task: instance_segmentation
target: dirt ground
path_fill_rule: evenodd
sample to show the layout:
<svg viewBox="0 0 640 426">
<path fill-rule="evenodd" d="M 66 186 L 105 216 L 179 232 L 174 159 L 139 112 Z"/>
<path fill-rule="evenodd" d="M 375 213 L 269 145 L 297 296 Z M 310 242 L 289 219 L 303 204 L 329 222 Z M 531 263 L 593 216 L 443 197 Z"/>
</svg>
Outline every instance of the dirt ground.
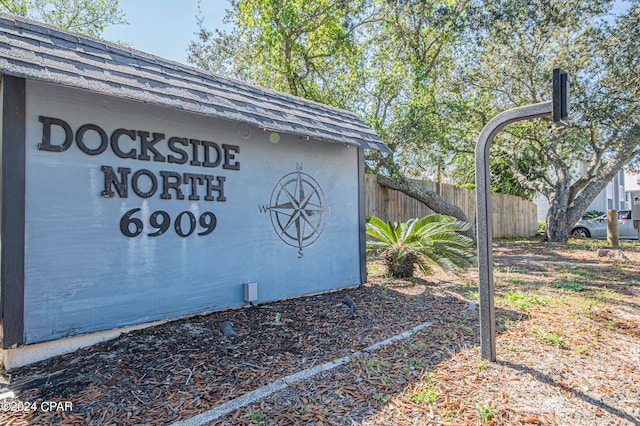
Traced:
<svg viewBox="0 0 640 426">
<path fill-rule="evenodd" d="M 480 357 L 477 307 L 467 302 L 479 302 L 475 270 L 457 276 L 441 273 L 433 276 L 394 281 L 386 278 L 379 262 L 369 261 L 369 284 L 332 293 L 200 316 L 122 335 L 118 339 L 3 374 L 1 386 L 16 395 L 0 402 L 0 424 L 169 424 L 212 409 L 293 373 L 350 355 L 349 361 L 224 415 L 211 424 L 303 424 L 388 425 L 459 424 L 640 425 L 640 244 L 627 242 L 622 247 L 627 260 L 595 256 L 602 242 L 585 239 L 555 246 L 528 241 L 498 242 L 494 249 L 497 320 L 497 362 L 491 363 Z M 430 325 L 407 337 L 368 352 L 363 349 L 428 321 Z M 236 336 L 226 339 L 219 330 L 222 321 L 232 321 Z M 72 409 L 47 410 L 46 402 L 71 403 Z M 342 300 L 348 294 L 356 303 L 355 318 Z"/>
</svg>

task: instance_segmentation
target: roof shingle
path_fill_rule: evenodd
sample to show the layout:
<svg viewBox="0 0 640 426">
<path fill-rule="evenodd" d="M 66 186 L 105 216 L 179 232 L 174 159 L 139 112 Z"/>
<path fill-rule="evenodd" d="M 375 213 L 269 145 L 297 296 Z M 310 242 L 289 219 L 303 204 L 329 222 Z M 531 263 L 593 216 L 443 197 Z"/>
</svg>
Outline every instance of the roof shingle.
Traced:
<svg viewBox="0 0 640 426">
<path fill-rule="evenodd" d="M 64 85 L 198 113 L 221 119 L 242 122 L 268 130 L 386 152 L 391 151 L 358 115 L 351 112 L 213 74 L 112 43 L 74 33 L 16 16 L 0 13 L 0 73 L 35 80 Z"/>
</svg>

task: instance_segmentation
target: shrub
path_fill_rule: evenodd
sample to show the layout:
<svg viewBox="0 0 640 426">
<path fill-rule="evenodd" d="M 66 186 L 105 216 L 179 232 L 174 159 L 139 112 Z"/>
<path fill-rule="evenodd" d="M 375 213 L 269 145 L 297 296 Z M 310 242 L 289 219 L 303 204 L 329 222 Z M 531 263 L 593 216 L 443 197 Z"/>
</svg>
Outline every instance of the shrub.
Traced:
<svg viewBox="0 0 640 426">
<path fill-rule="evenodd" d="M 447 271 L 455 271 L 459 268 L 464 268 L 474 264 L 474 257 L 466 250 L 473 242 L 471 238 L 460 233 L 470 230 L 469 224 L 444 215 L 432 214 L 419 219 L 411 219 L 405 223 L 396 223 L 386 222 L 376 217 L 367 218 L 367 234 L 377 240 L 367 242 L 367 250 L 381 253 L 388 273 L 395 278 L 413 277 L 416 265 L 426 274 L 431 273 L 435 266 Z"/>
</svg>

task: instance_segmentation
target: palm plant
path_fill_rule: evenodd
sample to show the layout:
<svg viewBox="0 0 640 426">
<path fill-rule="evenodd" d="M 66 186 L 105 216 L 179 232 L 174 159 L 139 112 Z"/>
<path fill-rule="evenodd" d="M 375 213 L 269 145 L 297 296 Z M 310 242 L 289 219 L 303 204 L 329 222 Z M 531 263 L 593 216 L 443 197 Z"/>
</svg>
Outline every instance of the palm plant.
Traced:
<svg viewBox="0 0 640 426">
<path fill-rule="evenodd" d="M 464 268 L 473 264 L 475 260 L 474 256 L 466 249 L 472 245 L 472 239 L 460 233 L 468 231 L 471 227 L 468 223 L 459 221 L 452 217 L 436 214 L 432 214 L 419 219 L 411 219 L 404 223 L 396 223 L 386 222 L 376 217 L 367 218 L 366 234 L 376 239 L 367 242 L 367 250 L 382 253 L 388 273 L 395 278 L 413 277 L 416 264 L 426 274 L 432 273 L 434 265 L 446 271 L 455 271 L 459 268 Z"/>
</svg>

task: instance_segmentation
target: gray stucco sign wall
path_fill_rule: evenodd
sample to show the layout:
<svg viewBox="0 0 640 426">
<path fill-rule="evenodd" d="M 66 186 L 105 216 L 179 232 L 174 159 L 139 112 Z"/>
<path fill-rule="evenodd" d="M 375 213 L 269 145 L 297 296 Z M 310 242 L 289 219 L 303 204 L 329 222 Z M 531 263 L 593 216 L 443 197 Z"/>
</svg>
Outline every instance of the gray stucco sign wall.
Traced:
<svg viewBox="0 0 640 426">
<path fill-rule="evenodd" d="M 19 17 L 0 13 L 0 145 L 1 153 L 0 336 L 7 360 L 15 366 L 43 356 L 37 348 L 46 347 L 46 353 L 62 352 L 112 332 L 42 345 L 30 344 L 236 306 L 254 299 L 257 282 L 257 303 L 344 287 L 366 282 L 364 195 L 364 149 L 391 151 L 357 114 L 189 67 L 125 47 Z"/>
<path fill-rule="evenodd" d="M 24 344 L 201 312 L 243 305 L 242 283 L 258 282 L 259 302 L 361 284 L 361 229 L 359 179 L 361 156 L 357 148 L 324 142 L 302 141 L 296 135 L 274 135 L 256 127 L 36 81 L 26 80 L 25 129 Z"/>
</svg>

